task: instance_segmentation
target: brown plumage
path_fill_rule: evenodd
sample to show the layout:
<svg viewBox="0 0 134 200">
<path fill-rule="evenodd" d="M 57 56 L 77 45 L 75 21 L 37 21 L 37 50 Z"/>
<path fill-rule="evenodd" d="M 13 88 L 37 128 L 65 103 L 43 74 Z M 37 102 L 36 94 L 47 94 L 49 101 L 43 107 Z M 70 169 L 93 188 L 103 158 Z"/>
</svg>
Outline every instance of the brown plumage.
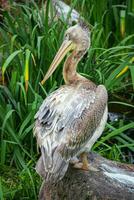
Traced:
<svg viewBox="0 0 134 200">
<path fill-rule="evenodd" d="M 41 157 L 39 162 L 37 165 L 37 171 L 40 175 L 45 174 L 46 181 L 51 182 L 55 182 L 61 179 L 64 175 L 68 167 L 69 162 L 75 157 L 82 154 L 83 169 L 88 169 L 86 157 L 83 153 L 90 151 L 91 148 L 95 142 L 102 133 L 107 119 L 107 91 L 103 85 L 96 86 L 94 83 L 80 75 L 76 71 L 77 64 L 86 52 L 90 44 L 89 32 L 86 27 L 82 27 L 81 25 L 75 25 L 67 30 L 65 34 L 65 39 L 60 49 L 54 59 L 51 66 L 42 83 L 48 79 L 54 71 L 67 52 L 73 49 L 73 51 L 67 59 L 64 65 L 63 72 L 63 76 L 65 81 L 65 85 L 60 87 L 60 88 L 52 93 L 45 99 L 35 117 L 36 120 L 35 125 L 34 133 L 37 138 L 37 142 L 40 147 L 41 151 Z"/>
</svg>

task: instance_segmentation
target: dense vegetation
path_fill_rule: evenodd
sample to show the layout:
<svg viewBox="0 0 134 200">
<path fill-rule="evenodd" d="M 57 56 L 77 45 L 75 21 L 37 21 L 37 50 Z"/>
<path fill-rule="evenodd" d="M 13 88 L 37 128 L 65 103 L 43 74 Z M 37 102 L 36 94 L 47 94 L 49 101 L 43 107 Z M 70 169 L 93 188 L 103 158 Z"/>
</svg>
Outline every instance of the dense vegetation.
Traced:
<svg viewBox="0 0 134 200">
<path fill-rule="evenodd" d="M 34 122 L 34 116 L 44 98 L 52 91 L 59 87 L 63 82 L 61 71 L 63 67 L 59 67 L 52 77 L 47 82 L 44 87 L 40 83 L 62 41 L 67 24 L 63 19 L 57 20 L 49 20 L 48 14 L 51 8 L 49 0 L 45 9 L 42 5 L 37 5 L 33 0 L 24 4 L 14 3 L 11 0 L 10 11 L 5 9 L 2 13 L 2 19 L 0 23 L 0 64 L 1 68 L 0 87 L 0 153 L 1 157 L 0 162 L 0 198 L 9 200 L 16 199 L 37 199 L 37 194 L 40 184 L 40 180 L 34 169 L 38 156 L 35 139 L 32 133 Z M 86 0 L 80 1 L 76 0 L 72 0 L 71 5 L 78 10 L 90 25 L 91 29 L 92 45 L 88 52 L 79 64 L 79 72 L 84 76 L 92 80 L 98 84 L 103 83 L 106 87 L 109 94 L 109 111 L 120 113 L 118 120 L 109 121 L 101 138 L 94 145 L 93 150 L 110 159 L 131 163 L 133 162 L 134 142 L 134 138 L 132 138 L 132 133 L 134 129 L 134 124 L 132 114 L 134 107 L 133 103 L 134 97 L 133 91 L 134 87 L 134 27 L 133 23 L 134 19 L 134 0 L 122 0 L 100 0 Z"/>
</svg>

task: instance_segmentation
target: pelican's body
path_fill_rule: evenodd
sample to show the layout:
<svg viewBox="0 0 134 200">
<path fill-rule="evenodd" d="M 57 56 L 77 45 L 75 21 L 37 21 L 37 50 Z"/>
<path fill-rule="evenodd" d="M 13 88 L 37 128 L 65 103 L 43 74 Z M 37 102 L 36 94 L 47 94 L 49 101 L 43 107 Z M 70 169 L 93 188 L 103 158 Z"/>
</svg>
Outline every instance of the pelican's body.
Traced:
<svg viewBox="0 0 134 200">
<path fill-rule="evenodd" d="M 35 117 L 36 120 L 35 125 L 35 134 L 37 138 L 37 142 L 41 149 L 41 166 L 38 165 L 37 170 L 41 175 L 43 169 L 46 174 L 46 180 L 55 182 L 63 177 L 68 167 L 69 162 L 75 157 L 89 151 L 95 142 L 102 133 L 107 119 L 107 92 L 104 86 L 102 85 L 97 86 L 92 82 L 76 73 L 76 67 L 78 62 L 85 53 L 85 48 L 79 50 L 74 49 L 73 53 L 68 57 L 63 69 L 63 74 L 66 85 L 61 86 L 61 87 L 49 95 L 44 101 L 40 108 Z M 45 79 L 47 79 L 53 71 L 53 67 L 57 64 L 57 58 L 56 58 Z M 83 165 L 85 165 L 85 159 L 83 159 Z"/>
</svg>

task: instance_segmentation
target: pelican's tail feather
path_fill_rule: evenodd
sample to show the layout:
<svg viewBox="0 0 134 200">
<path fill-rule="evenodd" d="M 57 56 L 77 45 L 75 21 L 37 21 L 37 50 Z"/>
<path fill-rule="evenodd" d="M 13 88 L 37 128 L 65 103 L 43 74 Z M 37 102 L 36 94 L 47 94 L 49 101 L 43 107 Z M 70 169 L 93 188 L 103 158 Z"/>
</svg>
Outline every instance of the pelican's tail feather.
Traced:
<svg viewBox="0 0 134 200">
<path fill-rule="evenodd" d="M 69 162 L 68 162 L 65 160 L 64 159 L 58 151 L 56 148 L 50 156 L 46 151 L 46 150 L 44 146 L 41 148 L 41 152 L 42 154 L 40 158 L 37 163 L 36 168 L 37 173 L 45 179 L 45 182 L 54 183 L 55 183 L 62 179 L 64 176 L 68 168 Z"/>
</svg>

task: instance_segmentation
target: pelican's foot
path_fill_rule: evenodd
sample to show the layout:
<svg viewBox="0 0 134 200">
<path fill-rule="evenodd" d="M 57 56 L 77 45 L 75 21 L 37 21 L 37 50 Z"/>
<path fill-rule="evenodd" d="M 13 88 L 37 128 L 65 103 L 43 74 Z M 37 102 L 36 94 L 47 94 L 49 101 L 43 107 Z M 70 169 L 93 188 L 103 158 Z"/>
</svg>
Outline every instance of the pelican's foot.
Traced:
<svg viewBox="0 0 134 200">
<path fill-rule="evenodd" d="M 95 167 L 94 167 L 90 164 L 89 163 L 85 165 L 84 166 L 82 162 L 77 162 L 79 163 L 75 163 L 73 166 L 73 168 L 86 171 L 93 171 L 95 172 L 100 171 Z"/>
<path fill-rule="evenodd" d="M 84 170 L 87 170 L 85 171 L 89 170 L 89 165 L 87 160 L 84 160 L 84 163 L 82 159 L 82 163 L 77 157 L 74 157 L 70 160 L 70 164 L 74 165 L 73 166 L 73 168 Z"/>
<path fill-rule="evenodd" d="M 90 169 L 89 164 L 85 165 L 81 162 L 77 162 L 79 163 L 75 163 L 73 166 L 74 168 L 87 171 Z"/>
<path fill-rule="evenodd" d="M 87 158 L 87 153 L 83 153 L 80 155 L 81 161 L 78 161 L 80 160 L 76 157 L 73 157 L 70 161 L 71 164 L 73 164 L 73 168 L 79 169 L 83 170 L 88 171 L 90 167 L 89 168 L 89 164 Z"/>
</svg>

